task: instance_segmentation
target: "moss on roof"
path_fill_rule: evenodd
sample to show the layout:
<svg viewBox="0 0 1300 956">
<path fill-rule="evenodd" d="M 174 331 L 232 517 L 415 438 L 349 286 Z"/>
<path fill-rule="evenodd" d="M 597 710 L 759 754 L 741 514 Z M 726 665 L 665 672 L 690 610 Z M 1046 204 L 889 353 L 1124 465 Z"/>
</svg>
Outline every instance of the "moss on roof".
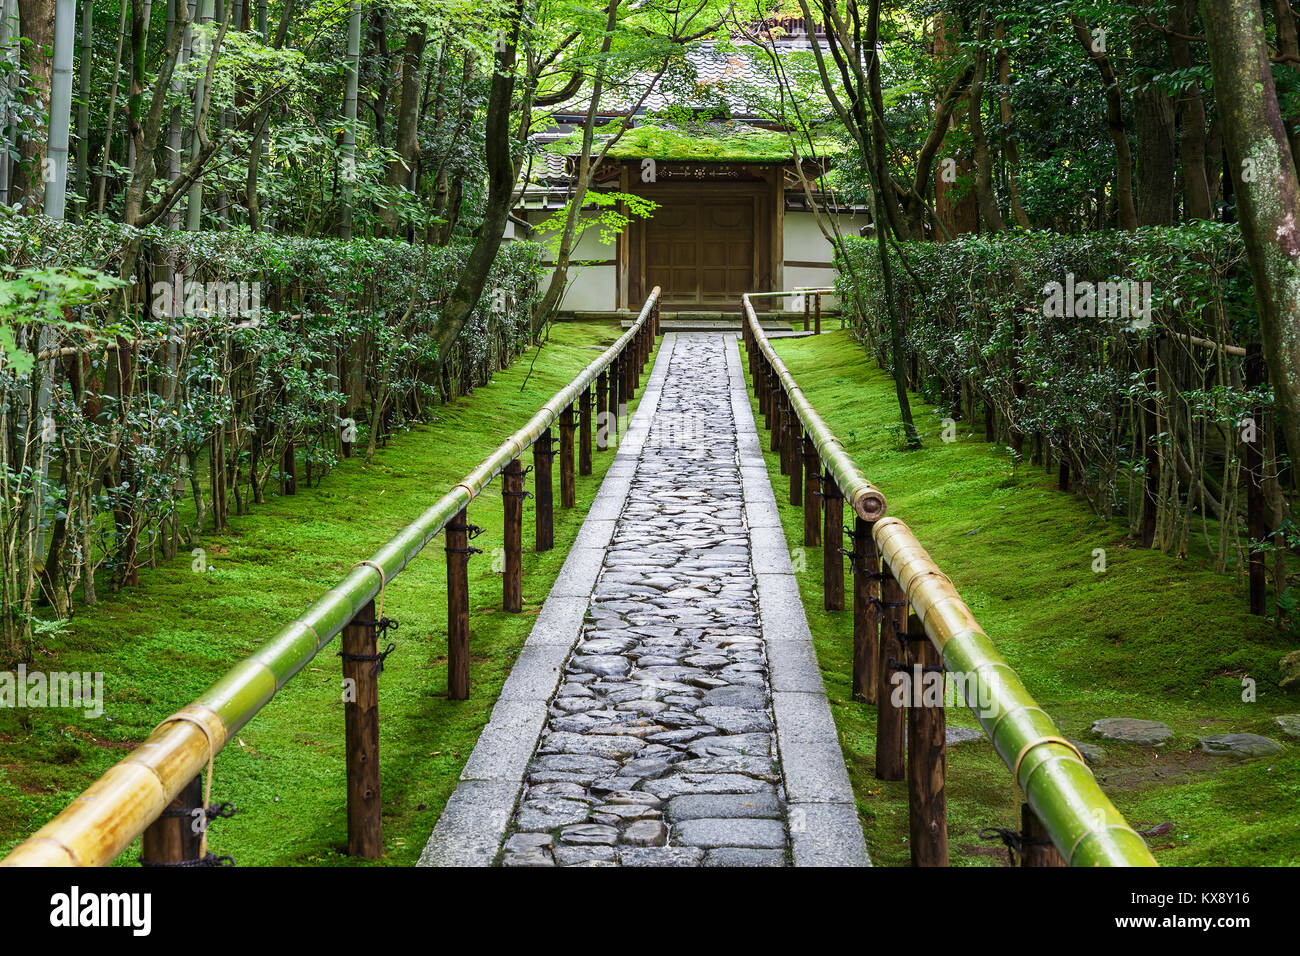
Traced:
<svg viewBox="0 0 1300 956">
<path fill-rule="evenodd" d="M 767 163 L 781 162 L 791 159 L 791 138 L 789 133 L 761 129 L 747 125 L 731 123 L 694 124 L 689 129 L 654 126 L 638 126 L 628 131 L 609 151 L 609 157 L 615 159 L 637 159 L 715 161 Z M 814 137 L 811 151 L 806 138 L 801 137 L 795 142 L 801 156 L 833 157 L 843 152 L 842 144 L 834 140 Z"/>
</svg>

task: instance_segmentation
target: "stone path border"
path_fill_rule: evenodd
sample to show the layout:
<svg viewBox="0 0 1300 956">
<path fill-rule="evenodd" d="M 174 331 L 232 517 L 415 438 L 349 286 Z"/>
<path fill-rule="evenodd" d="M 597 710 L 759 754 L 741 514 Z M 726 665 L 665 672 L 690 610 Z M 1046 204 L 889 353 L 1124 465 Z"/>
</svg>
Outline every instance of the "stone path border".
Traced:
<svg viewBox="0 0 1300 956">
<path fill-rule="evenodd" d="M 643 395 L 588 516 L 505 685 L 499 699 L 418 862 L 418 866 L 489 866 L 496 860 L 522 790 L 526 768 L 537 747 L 565 664 L 581 633 L 582 622 L 653 418 L 678 334 L 667 333 Z M 778 752 L 787 802 L 792 855 L 795 866 L 870 866 L 852 793 L 785 540 L 744 381 L 736 335 L 725 334 L 726 370 L 736 427 L 740 468 L 772 693 Z"/>
<path fill-rule="evenodd" d="M 727 367 L 738 440 L 746 519 L 751 535 L 751 559 L 757 583 L 763 634 L 769 668 L 778 751 L 786 795 L 794 866 L 866 866 L 870 863 L 853 795 L 780 519 L 746 388 L 736 336 L 728 334 Z"/>
<path fill-rule="evenodd" d="M 565 664 L 580 635 L 582 622 L 619 514 L 623 507 L 655 410 L 677 336 L 666 333 L 637 408 L 573 546 L 504 685 L 494 709 L 418 861 L 417 866 L 491 866 L 496 859 L 522 790 L 526 768 L 539 742 Z"/>
</svg>

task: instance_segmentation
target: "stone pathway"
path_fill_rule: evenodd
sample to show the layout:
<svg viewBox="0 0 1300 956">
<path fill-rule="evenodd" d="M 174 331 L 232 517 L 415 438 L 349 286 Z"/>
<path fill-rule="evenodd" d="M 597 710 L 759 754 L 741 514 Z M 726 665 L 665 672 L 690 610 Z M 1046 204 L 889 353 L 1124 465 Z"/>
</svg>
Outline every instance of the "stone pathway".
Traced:
<svg viewBox="0 0 1300 956">
<path fill-rule="evenodd" d="M 865 847 L 747 401 L 734 334 L 667 334 L 639 411 L 584 528 L 421 860 L 421 864 L 696 866 L 868 865 Z"/>
<path fill-rule="evenodd" d="M 526 790 L 502 859 L 505 866 L 607 863 L 627 865 L 784 865 L 787 861 L 786 815 L 772 729 L 771 699 L 745 515 L 734 425 L 722 335 L 683 336 L 671 356 L 661 398 L 591 600 L 580 641 L 567 665 L 541 744 L 526 776 Z"/>
</svg>

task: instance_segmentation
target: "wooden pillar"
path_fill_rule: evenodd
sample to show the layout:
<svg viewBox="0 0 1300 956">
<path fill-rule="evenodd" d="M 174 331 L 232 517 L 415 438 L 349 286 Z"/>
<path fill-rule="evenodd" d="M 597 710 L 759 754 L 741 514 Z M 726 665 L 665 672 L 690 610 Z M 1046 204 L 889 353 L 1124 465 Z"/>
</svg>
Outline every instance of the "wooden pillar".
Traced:
<svg viewBox="0 0 1300 956">
<path fill-rule="evenodd" d="M 503 608 L 505 612 L 517 613 L 522 611 L 522 539 L 523 501 L 526 494 L 524 473 L 519 459 L 514 459 L 505 467 L 503 481 L 504 534 Z"/>
<path fill-rule="evenodd" d="M 780 452 L 784 416 L 784 410 L 779 387 L 774 385 L 771 392 L 772 412 L 770 430 L 769 451 Z M 784 455 L 778 455 L 781 465 L 781 474 L 785 474 L 784 461 Z"/>
<path fill-rule="evenodd" d="M 877 697 L 877 714 L 875 776 L 880 780 L 895 781 L 903 779 L 905 771 L 905 707 L 895 705 L 893 679 L 894 665 L 905 663 L 907 655 L 900 634 L 905 633 L 907 622 L 907 607 L 905 593 L 887 567 L 883 567 L 882 610 L 880 621 L 880 679 Z"/>
<path fill-rule="evenodd" d="M 1253 441 L 1245 442 L 1244 462 L 1247 473 L 1247 502 L 1248 536 L 1251 541 L 1262 543 L 1267 533 L 1265 518 L 1265 503 L 1263 491 L 1263 409 L 1253 403 L 1249 412 L 1253 422 Z M 1265 554 L 1259 547 L 1251 546 L 1248 554 L 1249 608 L 1251 614 L 1262 616 L 1266 613 L 1266 577 Z M 1248 389 L 1260 388 L 1264 379 L 1264 362 L 1260 342 L 1248 343 L 1245 367 L 1245 384 Z"/>
<path fill-rule="evenodd" d="M 536 551 L 541 552 L 550 550 L 554 545 L 553 514 L 554 507 L 553 496 L 552 465 L 553 454 L 551 430 L 547 427 L 534 445 L 535 498 L 536 502 Z"/>
<path fill-rule="evenodd" d="M 797 420 L 793 419 L 791 428 L 787 432 L 788 454 L 791 466 L 789 470 L 790 485 L 789 490 L 789 504 L 797 506 L 802 504 L 804 495 L 803 482 L 804 469 L 802 463 L 802 449 L 804 441 L 802 429 Z"/>
<path fill-rule="evenodd" d="M 804 477 L 803 500 L 803 542 L 805 546 L 816 546 L 821 544 L 821 478 L 820 459 L 811 437 L 805 434 L 802 441 L 802 462 Z"/>
<path fill-rule="evenodd" d="M 854 590 L 853 665 L 851 691 L 853 699 L 868 703 L 876 703 L 880 680 L 879 622 L 876 604 L 878 592 L 879 557 L 872 532 L 873 523 L 855 516 L 853 555 Z"/>
<path fill-rule="evenodd" d="M 756 387 L 762 389 L 762 407 L 764 415 L 764 428 L 771 432 L 773 425 L 773 420 L 775 412 L 774 397 L 772 387 L 772 378 L 770 370 L 765 363 L 760 373 L 761 377 Z"/>
<path fill-rule="evenodd" d="M 588 476 L 592 474 L 593 467 L 592 452 L 592 394 L 589 386 L 581 394 L 579 401 L 579 448 L 578 473 L 582 476 Z"/>
<path fill-rule="evenodd" d="M 574 442 L 575 424 L 573 408 L 571 404 L 564 408 L 560 417 L 560 468 L 561 472 L 560 491 L 561 506 L 566 509 L 575 507 L 576 501 L 576 493 L 574 451 Z"/>
<path fill-rule="evenodd" d="M 907 642 L 912 694 L 907 711 L 907 760 L 911 861 L 913 866 L 947 866 L 949 862 L 945 786 L 946 756 L 945 713 L 943 704 L 942 661 L 931 641 L 925 637 L 918 617 L 913 613 L 908 620 L 908 634 L 918 638 Z M 940 680 L 938 695 L 926 692 L 924 680 Z"/>
<path fill-rule="evenodd" d="M 379 751 L 378 701 L 377 623 L 375 602 L 371 600 L 361 608 L 355 617 L 343 628 L 341 640 L 342 669 L 345 686 L 345 750 L 349 855 L 369 859 L 378 859 L 383 854 Z M 463 583 L 466 555 L 449 555 L 449 602 L 453 596 L 450 586 L 452 564 L 459 564 Z M 449 654 L 449 677 L 452 659 Z M 467 632 L 467 607 L 465 624 Z"/>
<path fill-rule="evenodd" d="M 181 863 L 200 859 L 203 833 L 208 821 L 203 814 L 203 792 L 201 776 L 196 776 L 183 788 L 160 816 L 143 831 L 140 859 L 141 865 Z"/>
<path fill-rule="evenodd" d="M 623 400 L 621 395 L 623 372 L 622 366 L 623 360 L 621 355 L 615 358 L 610 367 L 609 384 L 609 409 L 611 421 L 611 434 L 617 446 L 618 436 L 622 428 Z"/>
<path fill-rule="evenodd" d="M 448 697 L 453 700 L 464 700 L 469 698 L 469 603 L 467 565 L 470 554 L 469 539 L 468 511 L 464 508 L 445 529 L 447 566 L 448 632 Z"/>
<path fill-rule="evenodd" d="M 620 389 L 621 397 L 621 413 L 625 412 L 626 406 L 629 405 L 635 394 L 637 380 L 635 358 L 633 352 L 626 348 L 621 357 L 624 380 Z"/>
<path fill-rule="evenodd" d="M 814 330 L 815 334 L 820 335 L 821 331 L 822 318 L 821 309 L 821 295 L 819 292 L 815 297 L 815 313 Z"/>
<path fill-rule="evenodd" d="M 1022 844 L 1020 866 L 1025 867 L 1067 867 L 1066 861 L 1051 842 L 1046 830 L 1028 804 L 1023 802 L 1021 809 L 1021 832 Z"/>
<path fill-rule="evenodd" d="M 823 550 L 824 556 L 824 609 L 830 611 L 844 610 L 844 580 L 842 548 L 843 532 L 843 497 L 831 472 L 827 468 L 822 479 L 822 495 L 824 506 Z"/>
<path fill-rule="evenodd" d="M 602 370 L 597 377 L 596 390 L 596 421 L 597 425 L 596 440 L 596 451 L 606 451 L 609 447 L 608 434 L 609 429 L 608 414 L 608 376 L 607 371 Z"/>
</svg>

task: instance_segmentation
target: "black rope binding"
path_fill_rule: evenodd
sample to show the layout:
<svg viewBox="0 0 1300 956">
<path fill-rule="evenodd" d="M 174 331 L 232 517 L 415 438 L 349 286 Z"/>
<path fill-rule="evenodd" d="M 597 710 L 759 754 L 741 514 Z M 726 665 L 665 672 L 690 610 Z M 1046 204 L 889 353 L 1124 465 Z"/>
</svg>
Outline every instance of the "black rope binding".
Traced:
<svg viewBox="0 0 1300 956">
<path fill-rule="evenodd" d="M 344 661 L 359 662 L 374 662 L 375 666 L 371 670 L 370 677 L 377 677 L 383 672 L 385 659 L 390 653 L 394 651 L 396 646 L 395 642 L 390 642 L 383 651 L 372 654 L 351 654 L 341 651 L 337 653 Z"/>
<path fill-rule="evenodd" d="M 1050 845 L 1050 840 L 1039 838 L 1029 837 L 1013 829 L 1000 827 L 986 827 L 978 831 L 978 835 L 981 840 L 991 840 L 1000 839 L 1006 847 L 1011 867 L 1018 866 L 1017 857 L 1023 857 L 1025 847 Z"/>
<path fill-rule="evenodd" d="M 460 525 L 447 525 L 446 531 L 465 532 L 468 540 L 475 540 L 485 529 L 473 524 Z M 459 548 L 445 547 L 447 554 L 462 554 L 471 555 L 483 553 L 481 549 L 473 547 Z"/>
<path fill-rule="evenodd" d="M 372 654 L 351 654 L 340 650 L 337 655 L 345 661 L 356 662 L 375 662 L 375 667 L 371 669 L 370 677 L 377 677 L 383 672 L 385 659 L 396 647 L 395 642 L 390 642 L 383 651 Z M 383 617 L 376 621 L 354 621 L 354 625 L 373 628 L 377 639 L 381 637 L 389 630 L 397 631 L 399 624 L 397 620 Z"/>
</svg>

